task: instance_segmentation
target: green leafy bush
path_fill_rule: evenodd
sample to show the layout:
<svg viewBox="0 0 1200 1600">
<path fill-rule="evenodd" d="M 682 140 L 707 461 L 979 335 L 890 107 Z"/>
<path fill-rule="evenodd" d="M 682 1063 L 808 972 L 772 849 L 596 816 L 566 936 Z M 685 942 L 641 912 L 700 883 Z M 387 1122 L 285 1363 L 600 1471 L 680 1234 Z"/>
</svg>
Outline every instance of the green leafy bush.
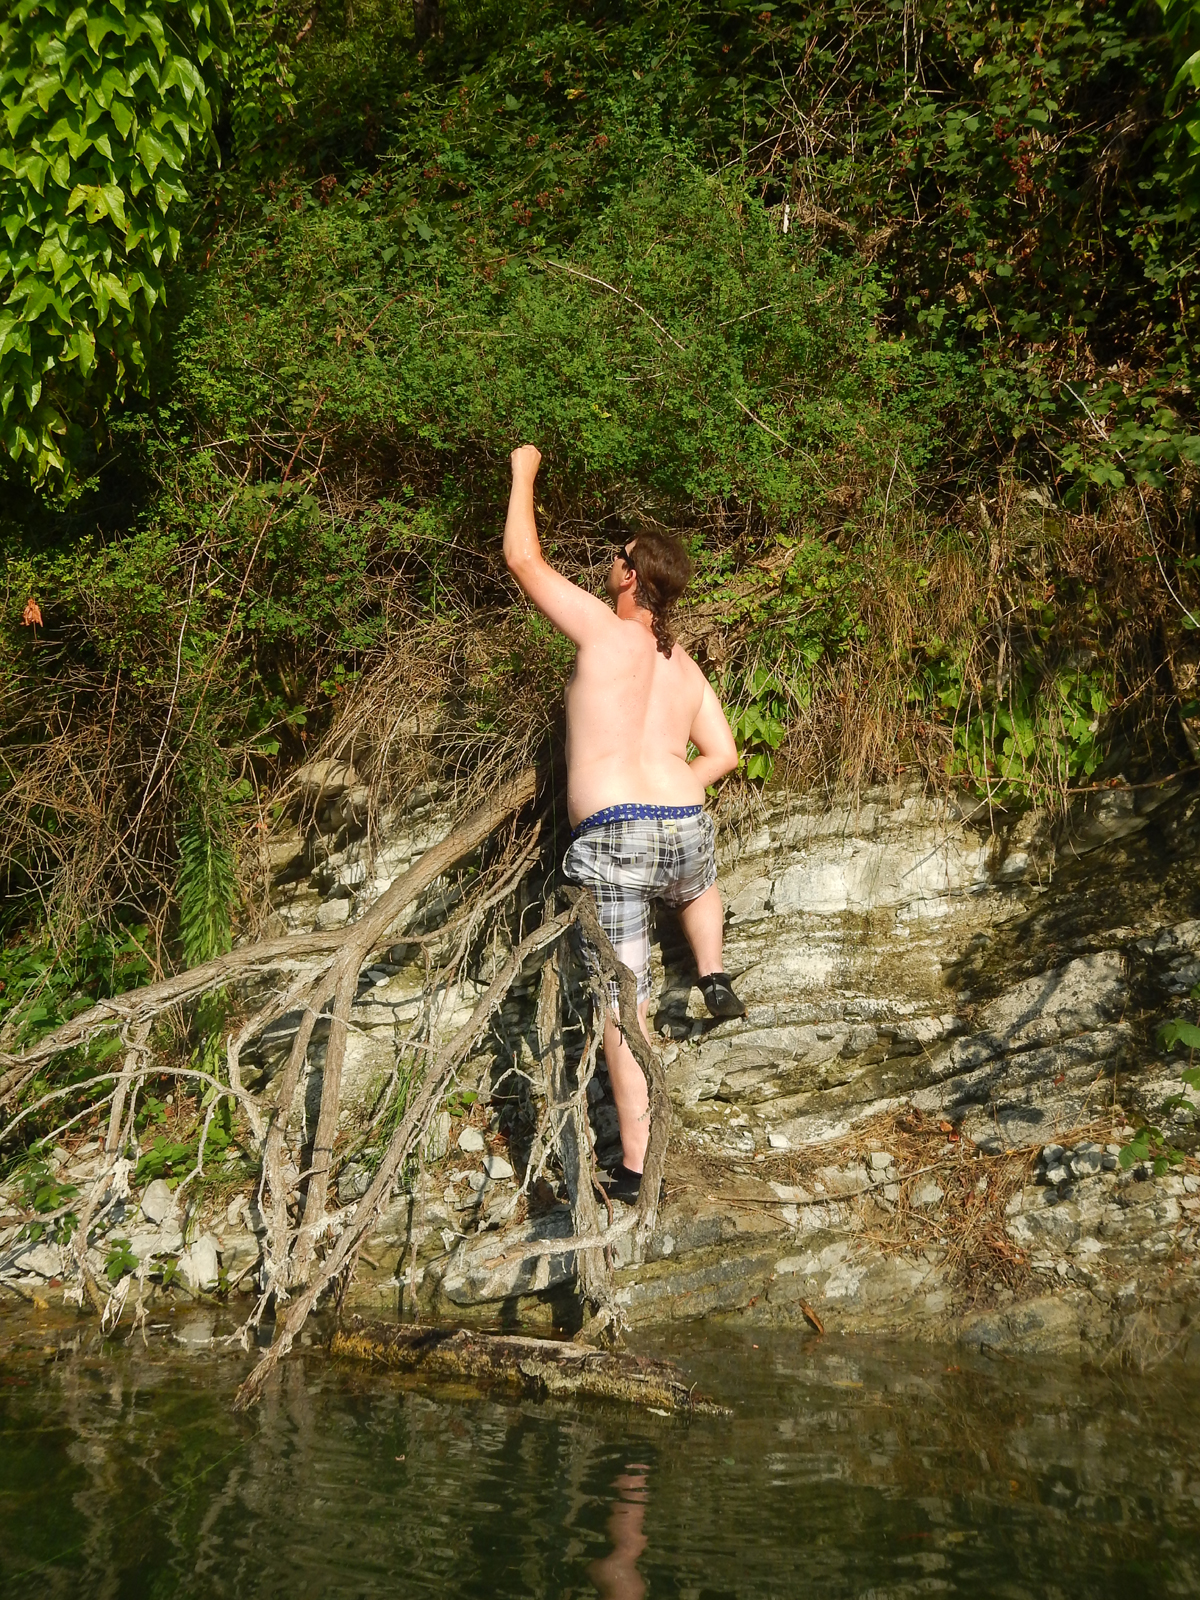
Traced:
<svg viewBox="0 0 1200 1600">
<path fill-rule="evenodd" d="M 179 252 L 178 207 L 187 198 L 181 175 L 194 147 L 209 134 L 213 114 L 204 69 L 214 56 L 213 8 L 202 0 L 176 0 L 150 6 L 108 0 L 85 6 L 66 0 L 16 0 L 0 20 L 0 290 L 0 446 L 36 478 L 63 471 L 82 447 L 81 432 L 147 366 L 152 314 L 165 294 L 165 264 Z M 229 19 L 224 0 L 218 0 L 217 17 Z"/>
</svg>

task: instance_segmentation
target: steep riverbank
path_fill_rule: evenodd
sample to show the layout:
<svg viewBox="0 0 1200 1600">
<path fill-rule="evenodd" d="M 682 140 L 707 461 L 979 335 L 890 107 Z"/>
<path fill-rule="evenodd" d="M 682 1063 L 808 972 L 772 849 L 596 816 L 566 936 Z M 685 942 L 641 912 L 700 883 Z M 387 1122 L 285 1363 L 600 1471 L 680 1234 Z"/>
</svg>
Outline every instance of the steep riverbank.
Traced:
<svg viewBox="0 0 1200 1600">
<path fill-rule="evenodd" d="M 853 808 L 786 797 L 722 841 L 722 882 L 728 905 L 727 963 L 750 1007 L 743 1022 L 715 1024 L 705 1016 L 673 922 L 659 923 L 651 1015 L 662 1045 L 676 1115 L 663 1205 L 644 1259 L 635 1262 L 628 1233 L 612 1247 L 618 1299 L 631 1326 L 718 1315 L 843 1332 L 892 1331 L 1013 1351 L 1121 1354 L 1146 1362 L 1184 1339 L 1194 1290 L 1200 1170 L 1190 1158 L 1156 1175 L 1150 1162 L 1121 1167 L 1117 1153 L 1149 1122 L 1182 1152 L 1193 1148 L 1194 1095 L 1178 1076 L 1186 1058 L 1162 1054 L 1155 1034 L 1200 978 L 1200 797 L 1182 782 L 1089 795 L 1057 829 L 1034 812 L 1007 828 L 916 795 L 871 793 Z M 553 1173 L 518 1195 L 539 1086 L 530 994 L 514 990 L 477 1062 L 480 1100 L 451 1099 L 434 1129 L 423 1177 L 395 1195 L 365 1247 L 347 1303 L 387 1313 L 416 1296 L 426 1317 L 534 1328 L 579 1326 L 571 1254 L 531 1253 L 570 1236 L 570 1213 Z M 182 1215 L 161 1182 L 113 1222 L 140 1260 L 175 1254 L 192 1292 L 252 1283 L 262 1224 L 250 1193 Z M 279 890 L 280 928 L 323 926 L 354 917 L 439 831 L 438 807 L 430 802 L 376 850 L 294 851 Z M 363 981 L 346 1068 L 353 1123 L 387 1071 L 415 1012 L 420 975 L 400 946 Z M 61 1266 L 54 1246 L 11 1242 L 0 1266 L 21 1291 L 48 1297 Z M 600 1078 L 590 1107 L 600 1160 L 612 1155 L 616 1118 Z M 294 1132 L 297 1172 L 320 1085 L 320 1044 Z M 346 1203 L 366 1186 L 370 1155 L 343 1171 L 338 1197 Z M 438 1023 L 448 1029 L 474 1001 L 479 985 L 465 980 Z M 259 1068 L 268 1075 L 290 1041 L 287 1029 L 264 1043 Z M 62 1153 L 65 1177 L 85 1177 L 89 1152 Z M 429 926 L 446 912 L 436 892 L 421 912 Z"/>
</svg>

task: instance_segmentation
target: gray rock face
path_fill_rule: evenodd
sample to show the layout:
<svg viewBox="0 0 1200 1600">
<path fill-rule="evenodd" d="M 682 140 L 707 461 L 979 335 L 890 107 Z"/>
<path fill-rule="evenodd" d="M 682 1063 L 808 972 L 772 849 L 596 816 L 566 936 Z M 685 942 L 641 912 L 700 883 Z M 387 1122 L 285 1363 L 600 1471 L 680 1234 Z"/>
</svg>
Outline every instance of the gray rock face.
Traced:
<svg viewBox="0 0 1200 1600">
<path fill-rule="evenodd" d="M 1048 1351 L 1119 1338 L 1121 1307 L 1105 1297 L 1115 1273 L 1145 1294 L 1186 1292 L 1190 1268 L 1166 1266 L 1200 1254 L 1200 1190 L 1166 1191 L 1170 1178 L 1132 1182 L 1116 1155 L 1142 1117 L 1195 1144 L 1199 1106 L 1155 1044 L 1155 1030 L 1200 980 L 1200 920 L 1189 919 L 1200 874 L 1200 806 L 1180 791 L 1125 792 L 1110 806 L 1090 803 L 1058 834 L 1034 814 L 1019 820 L 1004 839 L 985 837 L 950 809 L 916 796 L 867 795 L 858 807 L 827 808 L 791 796 L 721 843 L 720 873 L 728 913 L 725 963 L 749 1009 L 745 1020 L 716 1024 L 706 1015 L 671 917 L 656 920 L 651 1011 L 676 1112 L 665 1212 L 640 1264 L 618 1255 L 617 1280 L 631 1321 L 721 1313 L 799 1321 L 805 1303 L 831 1325 L 954 1332 L 991 1347 Z M 562 1212 L 515 1226 L 502 1221 L 513 1163 L 491 1156 L 487 1168 L 446 1187 L 446 1228 L 431 1228 L 419 1255 L 431 1309 L 494 1317 L 504 1301 L 517 1319 L 544 1313 L 543 1296 L 570 1286 L 571 1252 L 522 1262 L 519 1247 L 564 1224 Z M 1010 1151 L 1027 1161 L 1028 1183 L 1004 1194 L 1000 1226 L 1024 1273 L 1015 1300 L 979 1311 L 946 1267 L 938 1230 L 952 1226 L 964 1194 L 991 1195 Z M 413 1013 L 416 980 L 395 971 L 360 996 L 349 1077 L 368 1085 L 390 1068 L 397 1023 Z M 418 851 L 422 818 L 396 844 L 386 839 L 361 882 L 338 877 L 336 902 L 353 915 Z M 887 1133 L 906 1119 L 947 1133 L 946 1162 L 980 1159 L 978 1172 L 912 1174 L 913 1160 Z M 507 1001 L 497 1023 L 508 1035 L 497 1061 L 530 1066 L 531 994 Z M 869 1241 L 890 1209 L 922 1213 L 920 1249 L 886 1255 Z M 615 1135 L 612 1105 L 598 1079 L 588 1099 L 598 1144 L 608 1149 Z M 671 1159 L 702 1162 L 672 1201 Z M 458 1149 L 475 1159 L 487 1149 L 464 1129 Z M 479 992 L 464 985 L 459 1018 Z M 763 1175 L 750 1200 L 733 1194 Z"/>
</svg>

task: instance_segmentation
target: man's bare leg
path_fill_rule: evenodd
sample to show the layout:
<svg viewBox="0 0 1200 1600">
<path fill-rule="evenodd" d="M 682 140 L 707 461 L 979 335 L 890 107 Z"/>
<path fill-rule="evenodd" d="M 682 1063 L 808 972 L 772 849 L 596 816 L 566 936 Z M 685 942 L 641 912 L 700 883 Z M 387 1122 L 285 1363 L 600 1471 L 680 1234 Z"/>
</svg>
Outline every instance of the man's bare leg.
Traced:
<svg viewBox="0 0 1200 1600">
<path fill-rule="evenodd" d="M 710 1014 L 719 1019 L 736 1018 L 746 1015 L 746 1007 L 734 992 L 722 965 L 724 909 L 716 884 L 678 910 L 680 922 L 697 962 L 699 985 Z"/>
<path fill-rule="evenodd" d="M 648 1088 L 645 1077 L 620 1029 L 610 1016 L 606 1022 L 603 1044 L 606 1062 L 619 1122 L 624 1164 L 629 1171 L 640 1173 L 643 1169 L 650 1128 Z M 643 1034 L 649 1040 L 646 1024 L 649 1000 L 638 1004 L 638 1016 Z"/>
<path fill-rule="evenodd" d="M 724 909 L 719 891 L 716 884 L 678 910 L 681 925 L 696 959 L 698 972 L 701 977 L 722 970 L 723 934 Z"/>
</svg>

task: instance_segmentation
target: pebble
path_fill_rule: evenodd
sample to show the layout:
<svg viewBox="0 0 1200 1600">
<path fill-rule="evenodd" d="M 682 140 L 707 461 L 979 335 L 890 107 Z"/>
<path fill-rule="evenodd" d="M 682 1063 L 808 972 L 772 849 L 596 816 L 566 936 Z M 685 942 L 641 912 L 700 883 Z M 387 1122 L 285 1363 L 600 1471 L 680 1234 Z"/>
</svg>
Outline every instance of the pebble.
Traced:
<svg viewBox="0 0 1200 1600">
<path fill-rule="evenodd" d="M 510 1163 L 501 1156 L 492 1155 L 485 1158 L 483 1165 L 487 1177 L 494 1181 L 513 1178 L 514 1170 Z"/>
<path fill-rule="evenodd" d="M 768 1134 L 768 1143 L 771 1148 L 777 1150 L 786 1150 L 790 1148 L 790 1141 L 786 1135 L 776 1132 L 772 1132 Z"/>
<path fill-rule="evenodd" d="M 1060 1162 L 1046 1167 L 1045 1177 L 1047 1184 L 1055 1187 L 1068 1181 L 1070 1174 L 1066 1166 Z"/>
<path fill-rule="evenodd" d="M 1099 1148 L 1085 1149 L 1081 1146 L 1076 1149 L 1069 1166 L 1075 1178 L 1080 1178 L 1097 1175 L 1102 1169 L 1103 1155 Z"/>
<path fill-rule="evenodd" d="M 893 1164 L 892 1158 L 888 1153 L 880 1151 L 872 1151 L 869 1155 L 869 1164 L 872 1169 L 879 1172 L 884 1171 Z"/>
<path fill-rule="evenodd" d="M 482 1153 L 486 1147 L 483 1135 L 477 1128 L 467 1127 L 460 1132 L 457 1142 L 459 1149 L 465 1153 Z"/>
<path fill-rule="evenodd" d="M 1102 1170 L 1111 1172 L 1117 1170 L 1119 1166 L 1118 1154 L 1106 1151 L 1101 1158 L 1101 1162 Z"/>
<path fill-rule="evenodd" d="M 1042 1148 L 1041 1158 L 1048 1169 L 1059 1164 L 1064 1154 L 1064 1147 L 1057 1144 L 1048 1144 Z"/>
<path fill-rule="evenodd" d="M 914 1192 L 912 1198 L 912 1204 L 921 1207 L 936 1205 L 944 1198 L 944 1191 L 936 1182 L 928 1181 L 919 1186 Z"/>
</svg>

